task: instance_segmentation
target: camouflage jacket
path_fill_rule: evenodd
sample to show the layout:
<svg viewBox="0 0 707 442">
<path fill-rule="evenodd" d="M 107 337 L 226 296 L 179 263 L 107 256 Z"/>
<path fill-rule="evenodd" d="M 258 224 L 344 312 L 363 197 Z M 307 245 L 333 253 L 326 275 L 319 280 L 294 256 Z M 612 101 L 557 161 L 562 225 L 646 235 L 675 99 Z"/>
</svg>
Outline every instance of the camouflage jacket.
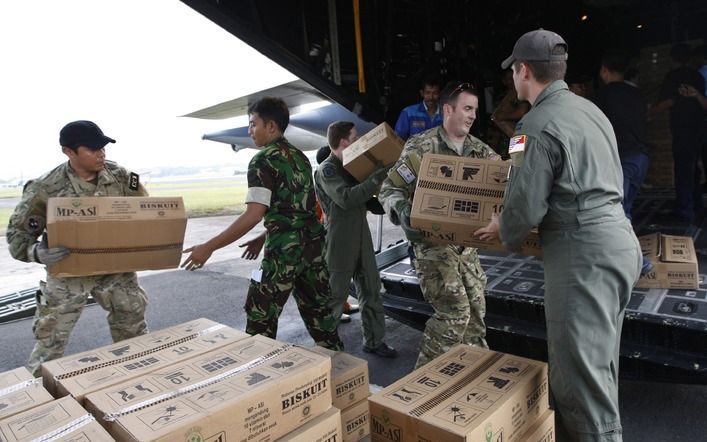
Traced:
<svg viewBox="0 0 707 442">
<path fill-rule="evenodd" d="M 104 169 L 98 173 L 96 185 L 86 181 L 77 176 L 68 162 L 64 163 L 34 180 L 28 181 L 24 188 L 22 197 L 11 216 L 6 234 L 8 244 L 11 255 L 16 259 L 27 262 L 34 262 L 33 257 L 29 253 L 39 236 L 45 231 L 47 215 L 47 200 L 52 197 L 111 196 L 144 196 L 148 193 L 139 182 L 139 177 L 113 162 L 106 161 Z"/>
<path fill-rule="evenodd" d="M 324 227 L 317 218 L 315 206 L 316 200 L 311 166 L 309 160 L 300 150 L 293 146 L 283 137 L 267 145 L 251 159 L 248 169 L 248 188 L 255 187 L 265 188 L 271 190 L 270 204 L 264 218 L 264 223 L 267 233 L 266 248 L 276 234 L 296 231 L 302 233 L 302 240 L 309 238 L 322 238 L 325 233 Z"/>
<path fill-rule="evenodd" d="M 459 156 L 455 146 L 448 137 L 444 129 L 440 126 L 424 132 L 409 139 L 406 143 L 399 159 L 391 169 L 379 192 L 379 198 L 388 214 L 392 216 L 396 213 L 400 213 L 405 205 L 411 206 L 417 182 L 419 163 L 425 153 Z M 466 157 L 488 159 L 498 159 L 499 157 L 488 145 L 472 135 L 467 135 L 463 148 L 462 156 Z M 415 161 L 411 161 L 411 157 L 418 159 L 415 167 Z"/>
</svg>

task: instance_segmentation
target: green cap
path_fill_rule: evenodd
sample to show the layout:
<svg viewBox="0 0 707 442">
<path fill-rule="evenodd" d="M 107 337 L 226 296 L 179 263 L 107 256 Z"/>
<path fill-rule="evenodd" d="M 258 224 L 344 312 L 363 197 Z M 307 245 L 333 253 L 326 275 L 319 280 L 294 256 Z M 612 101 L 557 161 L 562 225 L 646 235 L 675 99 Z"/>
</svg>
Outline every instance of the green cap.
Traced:
<svg viewBox="0 0 707 442">
<path fill-rule="evenodd" d="M 515 60 L 536 61 L 566 61 L 568 58 L 567 49 L 567 45 L 563 38 L 558 34 L 547 30 L 540 29 L 526 33 L 521 36 L 517 41 L 510 56 L 503 61 L 502 68 L 507 69 Z"/>
</svg>

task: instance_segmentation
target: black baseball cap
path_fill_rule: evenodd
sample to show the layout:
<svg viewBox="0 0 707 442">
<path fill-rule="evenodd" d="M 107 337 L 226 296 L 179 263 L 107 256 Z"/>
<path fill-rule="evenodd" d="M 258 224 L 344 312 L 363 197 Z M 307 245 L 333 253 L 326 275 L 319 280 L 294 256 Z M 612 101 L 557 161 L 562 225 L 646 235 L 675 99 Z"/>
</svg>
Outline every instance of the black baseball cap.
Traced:
<svg viewBox="0 0 707 442">
<path fill-rule="evenodd" d="M 85 120 L 79 120 L 67 124 L 61 129 L 59 142 L 61 146 L 72 147 L 84 146 L 94 150 L 98 150 L 103 148 L 109 143 L 116 143 L 114 139 L 107 137 L 95 123 Z"/>
<path fill-rule="evenodd" d="M 503 61 L 501 65 L 503 69 L 508 69 L 515 60 L 536 61 L 566 61 L 568 58 L 567 49 L 567 45 L 563 38 L 558 34 L 554 32 L 542 29 L 538 29 L 527 33 L 521 36 L 517 41 L 510 56 Z"/>
</svg>

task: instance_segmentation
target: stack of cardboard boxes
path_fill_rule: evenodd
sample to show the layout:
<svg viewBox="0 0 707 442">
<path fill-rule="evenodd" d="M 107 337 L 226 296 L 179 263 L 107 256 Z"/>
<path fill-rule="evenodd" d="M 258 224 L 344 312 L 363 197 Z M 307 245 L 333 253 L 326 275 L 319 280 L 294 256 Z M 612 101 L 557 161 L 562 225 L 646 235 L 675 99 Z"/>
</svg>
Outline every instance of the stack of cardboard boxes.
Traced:
<svg viewBox="0 0 707 442">
<path fill-rule="evenodd" d="M 23 367 L 0 374 L 0 419 L 4 419 L 13 415 L 53 400 L 53 396 L 42 386 L 41 379 L 35 379 L 26 368 Z"/>
<path fill-rule="evenodd" d="M 368 401 L 370 390 L 368 367 L 368 362 L 343 352 L 335 352 L 316 346 L 313 351 L 331 357 L 331 389 L 333 406 L 341 411 L 342 441 L 347 442 L 357 442 L 370 434 L 370 425 Z"/>
<path fill-rule="evenodd" d="M 79 403 L 69 396 L 48 402 L 7 418 L 0 420 L 0 440 L 7 442 L 50 441 L 77 442 L 109 442 L 114 440 Z"/>
<path fill-rule="evenodd" d="M 547 363 L 463 345 L 459 345 L 369 398 L 372 440 L 381 442 L 426 441 L 466 442 L 477 441 L 530 442 L 554 442 L 554 413 L 549 409 Z"/>
<path fill-rule="evenodd" d="M 19 441 L 39 440 L 92 441 L 217 441 L 221 440 L 310 442 L 357 441 L 368 434 L 368 371 L 366 362 L 349 355 L 318 348 L 310 349 L 280 342 L 261 336 L 251 336 L 206 319 L 197 320 L 86 352 L 51 361 L 42 366 L 45 389 L 26 369 L 19 369 L 0 375 L 0 405 L 5 405 L 0 416 L 0 440 Z M 349 431 L 347 437 L 342 439 L 342 418 Z M 54 400 L 47 390 L 60 399 Z"/>
</svg>

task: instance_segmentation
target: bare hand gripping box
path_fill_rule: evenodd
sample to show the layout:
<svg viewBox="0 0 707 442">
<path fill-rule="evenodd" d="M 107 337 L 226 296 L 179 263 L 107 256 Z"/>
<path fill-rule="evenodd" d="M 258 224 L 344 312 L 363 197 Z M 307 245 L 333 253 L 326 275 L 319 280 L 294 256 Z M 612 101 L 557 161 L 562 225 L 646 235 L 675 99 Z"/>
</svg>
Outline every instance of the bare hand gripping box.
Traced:
<svg viewBox="0 0 707 442">
<path fill-rule="evenodd" d="M 4 442 L 35 442 L 39 441 L 66 442 L 106 442 L 115 441 L 97 421 L 73 399 L 66 397 L 28 410 L 5 419 L 0 420 L 0 439 Z"/>
<path fill-rule="evenodd" d="M 422 231 L 424 241 L 433 244 L 451 244 L 490 250 L 507 251 L 499 241 L 485 242 L 473 236 L 474 231 L 487 225 L 491 220 L 493 215 L 499 215 L 503 209 L 504 193 L 507 185 L 510 163 L 508 162 L 427 153 L 423 156 L 418 178 L 411 211 L 411 226 Z M 540 256 L 542 252 L 537 232 L 531 232 L 525 240 L 521 250 L 523 254 Z"/>
<path fill-rule="evenodd" d="M 26 410 L 53 400 L 52 395 L 42 386 L 41 378 L 34 378 L 30 372 L 24 367 L 20 367 L 0 374 L 0 419 L 3 419 Z"/>
<path fill-rule="evenodd" d="M 57 397 L 70 394 L 81 403 L 86 394 L 165 367 L 178 362 L 246 338 L 247 334 L 210 320 L 202 318 L 150 333 L 82 353 L 71 355 L 42 364 L 42 371 L 45 387 Z"/>
<path fill-rule="evenodd" d="M 522 437 L 549 408 L 548 395 L 547 363 L 464 345 L 458 345 L 442 355 L 369 398 L 372 440 L 382 442 L 421 441 L 470 442 L 491 440 L 509 442 L 520 442 Z"/>
<path fill-rule="evenodd" d="M 331 406 L 330 377 L 331 364 L 329 358 L 299 347 L 256 335 L 198 357 L 176 364 L 154 373 L 90 394 L 86 398 L 86 406 L 118 441 L 219 440 L 256 442 L 276 440 L 329 410 Z"/>
<path fill-rule="evenodd" d="M 180 262 L 187 220 L 182 197 L 165 198 L 147 197 L 81 197 L 77 198 L 49 198 L 47 210 L 47 233 L 50 247 L 65 246 L 72 252 L 69 256 L 49 268 L 50 275 L 60 277 L 84 276 L 148 270 L 176 268 Z"/>
</svg>

